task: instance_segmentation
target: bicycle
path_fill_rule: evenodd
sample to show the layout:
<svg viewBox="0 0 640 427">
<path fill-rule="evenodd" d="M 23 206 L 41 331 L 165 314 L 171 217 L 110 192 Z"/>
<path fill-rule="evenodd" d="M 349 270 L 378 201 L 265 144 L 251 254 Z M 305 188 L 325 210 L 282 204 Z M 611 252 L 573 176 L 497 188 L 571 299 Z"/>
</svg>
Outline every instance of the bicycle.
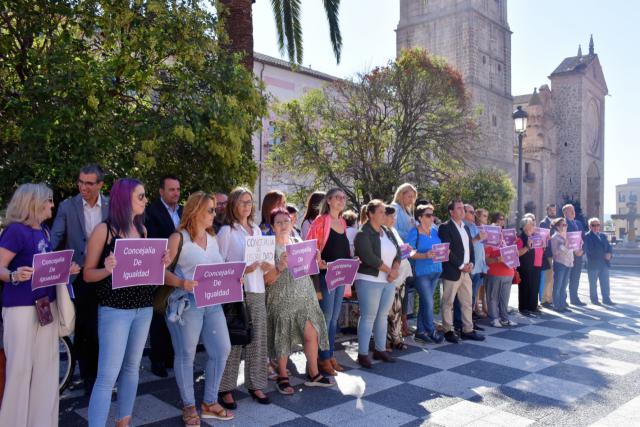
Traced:
<svg viewBox="0 0 640 427">
<path fill-rule="evenodd" d="M 73 349 L 73 344 L 70 337 L 60 337 L 59 342 L 60 376 L 59 383 L 59 393 L 61 394 L 70 384 L 75 370 L 76 358 Z"/>
</svg>

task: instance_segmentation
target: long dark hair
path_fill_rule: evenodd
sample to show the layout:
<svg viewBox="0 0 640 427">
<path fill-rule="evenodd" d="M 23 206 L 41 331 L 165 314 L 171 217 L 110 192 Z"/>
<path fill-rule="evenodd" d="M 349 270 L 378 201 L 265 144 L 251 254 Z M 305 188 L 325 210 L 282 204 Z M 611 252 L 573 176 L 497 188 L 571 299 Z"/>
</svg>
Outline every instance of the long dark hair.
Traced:
<svg viewBox="0 0 640 427">
<path fill-rule="evenodd" d="M 319 214 L 319 209 L 321 203 L 325 197 L 325 192 L 319 191 L 314 191 L 308 198 L 306 205 L 306 210 L 305 215 L 302 222 L 309 220 L 309 221 L 313 221 Z"/>
</svg>

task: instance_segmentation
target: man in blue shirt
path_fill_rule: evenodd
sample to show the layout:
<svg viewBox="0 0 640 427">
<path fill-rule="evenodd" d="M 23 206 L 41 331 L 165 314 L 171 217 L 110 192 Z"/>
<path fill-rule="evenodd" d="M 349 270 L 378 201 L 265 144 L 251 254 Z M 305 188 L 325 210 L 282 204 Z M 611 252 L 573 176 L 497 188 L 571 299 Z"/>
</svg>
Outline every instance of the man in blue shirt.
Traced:
<svg viewBox="0 0 640 427">
<path fill-rule="evenodd" d="M 597 282 L 599 279 L 603 303 L 609 305 L 614 305 L 610 298 L 610 286 L 609 273 L 610 261 L 612 257 L 612 248 L 605 234 L 600 232 L 601 224 L 598 218 L 591 218 L 588 222 L 590 231 L 584 236 L 584 248 L 587 259 L 587 266 L 590 291 L 590 299 L 593 304 L 599 305 L 597 289 Z"/>
</svg>

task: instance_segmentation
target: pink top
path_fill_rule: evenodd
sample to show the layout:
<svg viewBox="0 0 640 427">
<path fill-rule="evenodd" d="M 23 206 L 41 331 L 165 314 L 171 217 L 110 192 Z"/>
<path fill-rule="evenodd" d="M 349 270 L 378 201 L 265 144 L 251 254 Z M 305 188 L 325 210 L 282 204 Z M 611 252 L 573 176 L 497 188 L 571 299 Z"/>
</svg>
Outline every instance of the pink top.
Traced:
<svg viewBox="0 0 640 427">
<path fill-rule="evenodd" d="M 305 240 L 317 239 L 318 250 L 322 251 L 329 237 L 331 226 L 331 216 L 327 213 L 328 214 L 319 215 L 312 223 L 306 236 L 305 235 Z M 340 217 L 340 222 L 345 229 L 347 228 L 346 221 Z"/>
</svg>

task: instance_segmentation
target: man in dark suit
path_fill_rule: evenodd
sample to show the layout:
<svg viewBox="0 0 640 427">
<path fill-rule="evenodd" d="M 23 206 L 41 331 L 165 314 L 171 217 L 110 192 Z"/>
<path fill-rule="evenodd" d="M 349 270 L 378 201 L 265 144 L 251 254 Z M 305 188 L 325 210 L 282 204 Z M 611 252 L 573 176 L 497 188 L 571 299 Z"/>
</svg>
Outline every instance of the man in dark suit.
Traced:
<svg viewBox="0 0 640 427">
<path fill-rule="evenodd" d="M 581 249 L 574 252 L 574 263 L 570 272 L 569 285 L 569 295 L 571 304 L 577 306 L 585 306 L 586 304 L 580 301 L 578 294 L 579 283 L 582 270 L 583 260 L 583 250 Z M 582 239 L 584 242 L 584 226 L 582 222 L 576 219 L 575 209 L 573 205 L 569 204 L 565 204 L 562 209 L 563 215 L 567 224 L 567 231 L 570 232 L 580 231 L 582 234 Z"/>
<path fill-rule="evenodd" d="M 178 227 L 182 213 L 182 207 L 178 205 L 180 197 L 180 183 L 178 178 L 174 176 L 164 176 L 160 181 L 159 198 L 150 203 L 145 210 L 145 226 L 149 238 L 168 238 Z M 151 361 L 151 369 L 154 374 L 160 377 L 168 377 L 167 369 L 173 366 L 174 354 L 170 335 L 166 323 L 164 315 L 154 312 L 150 328 L 150 350 L 149 357 Z"/>
<path fill-rule="evenodd" d="M 95 227 L 107 218 L 108 214 L 109 199 L 100 193 L 104 183 L 104 174 L 102 169 L 99 165 L 94 164 L 83 167 L 80 171 L 77 183 L 79 190 L 79 194 L 60 203 L 51 231 L 51 244 L 54 249 L 74 249 L 73 261 L 82 267 L 84 263 L 87 240 Z M 97 312 L 98 304 L 95 286 L 84 283 L 81 272 L 73 280 L 73 287 L 75 296 L 76 316 L 76 324 L 74 336 L 74 343 L 75 353 L 78 359 L 81 377 L 84 381 L 85 393 L 90 394 L 97 374 L 98 352 Z"/>
<path fill-rule="evenodd" d="M 605 234 L 600 232 L 601 223 L 598 218 L 591 218 L 588 222 L 590 231 L 585 234 L 584 241 L 584 249 L 587 260 L 587 266 L 590 289 L 590 299 L 593 304 L 599 305 L 597 289 L 597 282 L 600 281 L 600 285 L 603 303 L 609 305 L 614 305 L 610 298 L 610 286 L 609 273 L 610 261 L 612 257 L 612 248 Z"/>
<path fill-rule="evenodd" d="M 445 339 L 450 342 L 457 343 L 458 337 L 453 329 L 453 306 L 456 296 L 461 306 L 462 324 L 461 338 L 482 341 L 485 337 L 473 330 L 472 311 L 472 288 L 471 273 L 474 263 L 473 242 L 469 228 L 462 222 L 465 215 L 463 201 L 456 200 L 449 203 L 448 208 L 450 219 L 439 226 L 438 233 L 442 242 L 449 243 L 449 260 L 443 263 L 443 271 L 441 276 L 444 282 L 443 286 L 442 309 L 443 329 L 445 333 Z"/>
</svg>

